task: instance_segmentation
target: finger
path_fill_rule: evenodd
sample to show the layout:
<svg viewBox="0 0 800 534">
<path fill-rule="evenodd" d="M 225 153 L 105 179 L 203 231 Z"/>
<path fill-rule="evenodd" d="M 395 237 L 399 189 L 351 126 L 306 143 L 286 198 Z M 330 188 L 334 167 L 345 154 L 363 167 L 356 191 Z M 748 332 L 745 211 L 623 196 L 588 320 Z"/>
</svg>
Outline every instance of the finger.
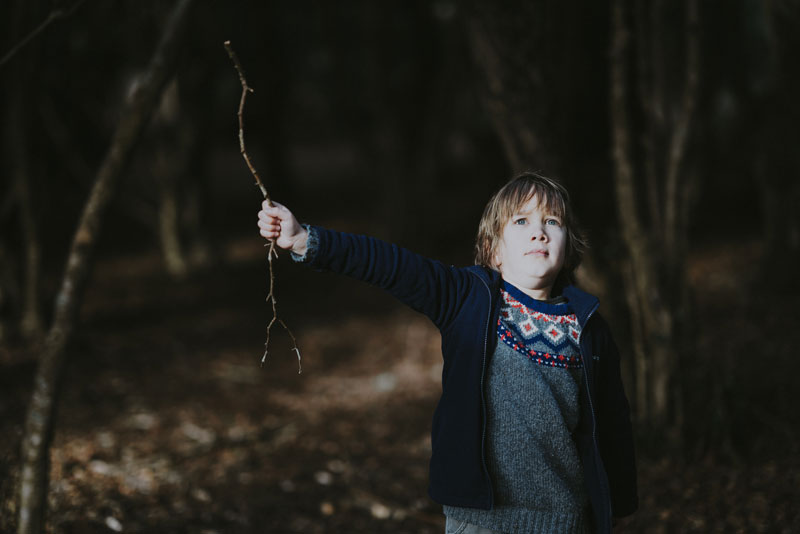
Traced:
<svg viewBox="0 0 800 534">
<path fill-rule="evenodd" d="M 262 221 L 279 221 L 282 219 L 280 211 L 276 208 L 267 208 L 262 210 L 258 212 L 258 219 Z"/>
<path fill-rule="evenodd" d="M 288 210 L 284 209 L 281 209 L 277 207 L 272 207 L 265 209 L 258 213 L 263 213 L 266 217 L 278 220 L 282 220 L 287 218 Z"/>
<path fill-rule="evenodd" d="M 259 233 L 262 236 L 268 239 L 272 239 L 277 238 L 279 234 L 276 232 L 262 229 Z"/>
<path fill-rule="evenodd" d="M 262 207 L 262 209 L 257 213 L 271 216 L 276 216 L 279 212 L 277 208 L 268 206 L 266 207 Z"/>
<path fill-rule="evenodd" d="M 258 226 L 261 232 L 262 231 L 278 234 L 282 233 L 281 232 L 281 227 L 279 224 L 271 223 L 263 223 L 259 222 Z"/>
<path fill-rule="evenodd" d="M 274 216 L 267 214 L 263 212 L 259 212 L 258 221 L 259 223 L 268 224 L 280 224 L 281 220 Z"/>
</svg>

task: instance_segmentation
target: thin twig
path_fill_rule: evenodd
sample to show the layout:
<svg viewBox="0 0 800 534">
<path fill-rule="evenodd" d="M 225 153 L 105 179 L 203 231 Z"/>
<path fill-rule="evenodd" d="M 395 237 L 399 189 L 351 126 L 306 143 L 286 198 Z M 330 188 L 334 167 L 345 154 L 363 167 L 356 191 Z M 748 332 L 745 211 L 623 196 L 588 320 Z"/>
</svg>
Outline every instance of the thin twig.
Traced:
<svg viewBox="0 0 800 534">
<path fill-rule="evenodd" d="M 50 12 L 45 20 L 41 23 L 25 37 L 10 49 L 0 60 L 0 67 L 8 61 L 54 21 L 60 18 L 64 18 L 69 16 L 86 0 L 77 0 L 67 11 L 57 8 Z"/>
<path fill-rule="evenodd" d="M 238 74 L 242 89 L 238 112 L 240 153 L 245 161 L 261 192 L 268 205 L 273 206 L 272 201 L 262 181 L 250 159 L 245 147 L 243 114 L 247 93 L 253 93 L 254 89 L 249 86 L 245 77 L 243 69 L 232 47 L 231 42 L 228 40 L 224 42 L 224 46 Z M 266 333 L 265 350 L 261 360 L 262 367 L 268 354 L 271 329 L 277 321 L 285 330 L 291 338 L 293 345 L 292 351 L 297 354 L 298 362 L 298 374 L 302 373 L 301 356 L 295 337 L 284 321 L 279 318 L 277 312 L 277 303 L 274 293 L 274 285 L 275 281 L 272 260 L 277 257 L 274 238 L 269 244 L 268 258 L 270 283 L 268 295 L 266 301 L 271 303 L 273 316 L 267 327 Z"/>
</svg>

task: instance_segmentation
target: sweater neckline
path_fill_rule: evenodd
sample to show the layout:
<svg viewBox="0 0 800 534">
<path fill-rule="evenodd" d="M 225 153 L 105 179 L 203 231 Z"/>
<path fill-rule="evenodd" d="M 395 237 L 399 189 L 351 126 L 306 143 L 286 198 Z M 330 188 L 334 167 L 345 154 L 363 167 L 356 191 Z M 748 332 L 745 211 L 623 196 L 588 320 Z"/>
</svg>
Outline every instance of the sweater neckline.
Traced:
<svg viewBox="0 0 800 534">
<path fill-rule="evenodd" d="M 545 300 L 538 300 L 528 295 L 518 288 L 505 280 L 502 280 L 501 289 L 506 292 L 513 298 L 531 310 L 552 315 L 567 315 L 572 313 L 567 298 L 561 295 Z"/>
</svg>

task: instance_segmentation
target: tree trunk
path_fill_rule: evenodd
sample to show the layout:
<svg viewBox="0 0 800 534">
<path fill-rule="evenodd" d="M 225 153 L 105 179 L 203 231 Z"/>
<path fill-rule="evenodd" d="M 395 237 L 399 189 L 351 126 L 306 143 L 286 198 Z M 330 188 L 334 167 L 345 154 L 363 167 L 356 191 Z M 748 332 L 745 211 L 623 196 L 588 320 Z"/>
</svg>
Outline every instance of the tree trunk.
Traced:
<svg viewBox="0 0 800 534">
<path fill-rule="evenodd" d="M 630 121 L 628 114 L 628 59 L 626 54 L 630 35 L 624 20 L 623 0 L 614 0 L 612 7 L 611 92 L 611 102 L 612 154 L 615 168 L 614 179 L 618 211 L 623 238 L 630 258 L 629 287 L 634 336 L 641 332 L 642 339 L 634 339 L 634 349 L 646 351 L 637 355 L 637 393 L 635 397 L 643 406 L 636 406 L 638 417 L 645 417 L 658 426 L 666 421 L 666 410 L 662 407 L 656 407 L 656 401 L 663 403 L 666 392 L 655 392 L 653 378 L 657 372 L 661 374 L 659 384 L 663 384 L 669 373 L 661 351 L 657 356 L 646 343 L 653 337 L 658 322 L 655 317 L 665 314 L 660 288 L 656 283 L 655 263 L 650 242 L 638 215 L 638 204 L 634 181 L 633 150 L 631 146 Z M 667 339 L 671 338 L 671 332 L 660 332 Z"/>
<path fill-rule="evenodd" d="M 181 138 L 178 82 L 177 78 L 173 78 L 163 92 L 160 105 L 153 121 L 154 125 L 149 134 L 155 142 L 153 175 L 157 184 L 158 198 L 158 236 L 163 259 L 168 273 L 175 278 L 181 278 L 187 274 L 189 268 L 181 238 L 180 216 L 181 206 L 179 190 L 179 181 L 185 169 L 189 146 Z"/>
<path fill-rule="evenodd" d="M 142 83 L 129 95 L 107 153 L 100 167 L 73 239 L 60 289 L 56 298 L 53 323 L 46 337 L 34 382 L 34 389 L 26 418 L 22 449 L 22 468 L 19 496 L 18 534 L 37 534 L 43 530 L 46 516 L 46 502 L 49 468 L 49 449 L 53 433 L 54 407 L 64 359 L 64 351 L 74 329 L 84 288 L 87 280 L 91 253 L 100 229 L 104 210 L 112 196 L 114 187 L 137 140 L 158 102 L 158 98 L 174 67 L 181 35 L 192 0 L 182 0 L 175 8 L 165 28 L 160 42 L 142 79 Z"/>
<path fill-rule="evenodd" d="M 677 372 L 680 355 L 686 343 L 688 312 L 686 284 L 686 223 L 689 182 L 686 178 L 686 154 L 695 106 L 699 74 L 698 9 L 696 0 L 686 0 L 685 82 L 671 123 L 665 116 L 663 110 L 670 95 L 666 84 L 667 68 L 666 43 L 660 41 L 669 33 L 660 30 L 663 2 L 654 2 L 649 13 L 639 4 L 636 14 L 638 70 L 632 78 L 629 68 L 630 32 L 627 24 L 624 0 L 613 0 L 611 8 L 610 93 L 611 134 L 615 190 L 620 224 L 630 263 L 626 288 L 631 313 L 633 344 L 636 354 L 636 416 L 653 430 L 674 430 L 674 437 L 679 438 L 681 405 L 680 382 Z M 629 85 L 634 78 L 638 86 L 645 126 L 641 148 L 644 155 L 638 157 L 632 144 L 633 128 L 628 111 L 631 104 Z M 638 195 L 635 162 L 642 160 L 645 190 Z M 650 214 L 647 222 L 639 215 L 646 211 Z M 641 206 L 642 198 L 647 205 L 647 211 Z"/>
</svg>

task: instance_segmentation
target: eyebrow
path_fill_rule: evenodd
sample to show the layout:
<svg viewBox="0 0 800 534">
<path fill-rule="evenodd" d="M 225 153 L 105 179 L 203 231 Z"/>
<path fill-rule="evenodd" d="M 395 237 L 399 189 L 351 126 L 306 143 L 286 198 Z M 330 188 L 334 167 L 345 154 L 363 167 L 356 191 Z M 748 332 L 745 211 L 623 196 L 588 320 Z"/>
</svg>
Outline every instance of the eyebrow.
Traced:
<svg viewBox="0 0 800 534">
<path fill-rule="evenodd" d="M 564 218 L 558 214 L 554 211 L 547 209 L 547 206 L 544 206 L 545 209 L 541 209 L 541 205 L 538 210 L 541 211 L 544 216 L 555 217 L 560 219 Z M 533 211 L 518 210 L 511 213 L 511 218 L 519 216 L 529 216 L 533 214 Z"/>
</svg>

